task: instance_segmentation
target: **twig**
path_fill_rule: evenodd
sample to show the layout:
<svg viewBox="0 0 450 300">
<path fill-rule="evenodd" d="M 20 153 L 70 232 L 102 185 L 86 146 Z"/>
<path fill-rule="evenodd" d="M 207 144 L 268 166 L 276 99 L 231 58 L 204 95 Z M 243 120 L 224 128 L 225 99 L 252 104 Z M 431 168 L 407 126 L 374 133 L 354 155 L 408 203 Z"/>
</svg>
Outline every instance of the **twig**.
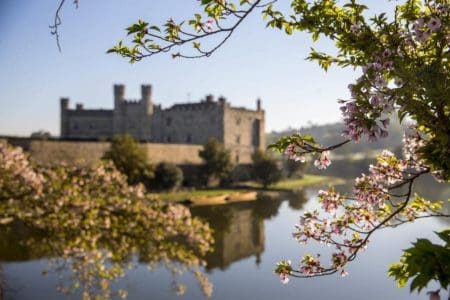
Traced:
<svg viewBox="0 0 450 300">
<path fill-rule="evenodd" d="M 61 22 L 60 13 L 64 4 L 65 0 L 61 0 L 57 9 L 55 13 L 53 25 L 50 25 L 49 28 L 52 29 L 51 34 L 56 36 L 56 41 L 59 52 L 61 52 L 60 38 L 59 34 L 58 29 L 61 24 Z M 78 1 L 76 0 L 74 2 L 77 6 L 78 8 Z"/>
</svg>

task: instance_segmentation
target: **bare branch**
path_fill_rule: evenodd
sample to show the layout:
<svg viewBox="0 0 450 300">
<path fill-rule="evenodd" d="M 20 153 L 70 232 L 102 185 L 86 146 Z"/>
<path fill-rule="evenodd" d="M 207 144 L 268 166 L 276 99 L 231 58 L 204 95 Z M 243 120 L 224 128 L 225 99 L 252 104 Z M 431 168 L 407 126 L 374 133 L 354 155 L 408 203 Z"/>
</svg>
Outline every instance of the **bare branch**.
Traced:
<svg viewBox="0 0 450 300">
<path fill-rule="evenodd" d="M 58 29 L 61 24 L 61 20 L 60 15 L 62 8 L 65 2 L 65 0 L 61 0 L 55 13 L 53 25 L 48 26 L 51 30 L 51 34 L 54 35 L 55 35 L 57 46 L 60 53 L 61 51 L 60 38 Z M 78 7 L 78 1 L 76 0 L 76 4 Z"/>
</svg>

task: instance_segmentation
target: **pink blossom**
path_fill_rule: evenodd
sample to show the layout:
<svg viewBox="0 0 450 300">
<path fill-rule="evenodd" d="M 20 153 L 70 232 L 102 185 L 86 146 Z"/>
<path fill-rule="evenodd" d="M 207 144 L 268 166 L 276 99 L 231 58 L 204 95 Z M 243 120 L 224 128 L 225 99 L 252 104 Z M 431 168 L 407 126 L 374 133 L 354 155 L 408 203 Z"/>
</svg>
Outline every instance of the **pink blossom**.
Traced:
<svg viewBox="0 0 450 300">
<path fill-rule="evenodd" d="M 416 35 L 416 40 L 421 43 L 425 43 L 429 38 L 432 35 L 428 32 L 418 32 Z"/>
<path fill-rule="evenodd" d="M 329 189 L 331 190 L 327 191 L 320 190 L 318 194 L 321 203 L 324 210 L 325 211 L 334 215 L 338 207 L 342 204 L 343 200 L 343 199 L 339 193 L 334 192 L 334 189 Z"/>
<path fill-rule="evenodd" d="M 206 27 L 209 32 L 211 32 L 213 29 L 213 22 L 215 22 L 211 19 L 206 22 Z"/>
<path fill-rule="evenodd" d="M 294 144 L 289 144 L 291 145 L 288 145 L 285 151 L 285 155 L 286 153 L 289 157 L 289 159 L 299 162 L 305 162 L 306 160 L 305 156 L 301 153 L 298 153 L 299 148 L 298 146 Z"/>
<path fill-rule="evenodd" d="M 314 165 L 319 169 L 326 169 L 331 163 L 331 161 L 328 156 L 329 156 L 329 151 L 323 151 L 319 159 L 315 160 Z"/>
<path fill-rule="evenodd" d="M 370 99 L 370 104 L 374 106 L 378 106 L 380 103 L 381 102 L 380 97 L 379 95 L 373 95 Z"/>
<path fill-rule="evenodd" d="M 417 20 L 413 23 L 413 29 L 416 33 L 422 29 L 424 25 L 425 22 L 423 18 L 421 18 Z"/>
<path fill-rule="evenodd" d="M 447 4 L 438 4 L 437 9 L 438 13 L 441 14 L 448 13 L 449 9 Z"/>
<path fill-rule="evenodd" d="M 375 86 L 380 87 L 385 87 L 387 86 L 387 82 L 383 77 L 379 76 L 377 76 L 374 81 Z"/>
<path fill-rule="evenodd" d="M 353 24 L 350 27 L 351 32 L 356 34 L 357 33 L 360 31 L 362 25 L 361 22 L 357 22 Z"/>
<path fill-rule="evenodd" d="M 427 25 L 430 30 L 432 31 L 436 31 L 441 27 L 441 23 L 440 19 L 436 17 L 432 17 L 429 21 Z"/>
<path fill-rule="evenodd" d="M 383 66 L 384 69 L 389 70 L 393 68 L 393 63 L 392 61 L 388 61 L 384 63 Z"/>
<path fill-rule="evenodd" d="M 383 67 L 381 63 L 382 62 L 376 62 L 371 65 L 372 66 L 372 70 L 373 69 L 376 71 L 381 71 Z"/>
<path fill-rule="evenodd" d="M 391 51 L 389 49 L 385 49 L 383 52 L 383 57 L 386 58 L 387 58 L 391 56 Z"/>
<path fill-rule="evenodd" d="M 288 274 L 284 273 L 280 273 L 279 276 L 281 283 L 286 284 L 289 282 L 289 278 Z"/>
</svg>

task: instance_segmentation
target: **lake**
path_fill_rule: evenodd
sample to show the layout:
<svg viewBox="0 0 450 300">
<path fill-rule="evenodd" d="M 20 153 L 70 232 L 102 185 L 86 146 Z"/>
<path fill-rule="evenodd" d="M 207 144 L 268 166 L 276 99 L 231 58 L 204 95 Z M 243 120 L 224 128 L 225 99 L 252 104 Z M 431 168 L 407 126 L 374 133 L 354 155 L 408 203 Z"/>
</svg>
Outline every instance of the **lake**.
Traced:
<svg viewBox="0 0 450 300">
<path fill-rule="evenodd" d="M 424 291 L 420 295 L 409 293 L 409 288 L 398 289 L 392 279 L 388 278 L 386 274 L 389 263 L 398 262 L 402 249 L 406 248 L 418 237 L 425 237 L 437 241 L 432 232 L 449 226 L 449 219 L 423 219 L 412 224 L 404 225 L 394 230 L 386 229 L 377 233 L 371 241 L 367 250 L 361 254 L 348 268 L 349 276 L 343 278 L 337 274 L 328 277 L 307 279 L 291 279 L 288 285 L 282 285 L 273 271 L 277 262 L 283 259 L 291 259 L 294 263 L 299 260 L 304 253 L 325 253 L 329 250 L 321 245 L 300 245 L 291 237 L 291 233 L 302 211 L 318 207 L 316 195 L 321 186 L 294 193 L 260 195 L 257 201 L 237 203 L 228 205 L 195 207 L 191 208 L 191 213 L 208 221 L 214 230 L 215 251 L 205 257 L 207 264 L 204 270 L 213 285 L 212 299 L 366 299 L 370 300 L 389 299 L 428 299 Z M 65 297 L 56 290 L 61 280 L 70 280 L 70 272 L 59 265 L 58 271 L 49 267 L 52 254 L 41 251 L 39 255 L 33 254 L 32 249 L 3 241 L 0 245 L 0 276 L 4 290 L 3 299 L 60 299 Z M 162 266 L 150 271 L 147 264 L 134 257 L 136 265 L 113 285 L 117 288 L 122 288 L 128 292 L 128 299 L 204 299 L 202 291 L 193 275 L 188 272 L 174 278 L 173 273 Z M 428 198 L 442 200 L 450 198 L 449 186 L 434 185 L 429 179 L 419 183 L 419 188 Z M 174 290 L 175 281 L 186 285 L 187 289 L 184 295 L 178 296 Z M 80 294 L 74 293 L 71 298 L 81 298 Z M 431 285 L 430 290 L 435 289 L 437 285 Z M 339 188 L 345 190 L 348 186 Z M 49 271 L 43 274 L 44 269 Z"/>
</svg>

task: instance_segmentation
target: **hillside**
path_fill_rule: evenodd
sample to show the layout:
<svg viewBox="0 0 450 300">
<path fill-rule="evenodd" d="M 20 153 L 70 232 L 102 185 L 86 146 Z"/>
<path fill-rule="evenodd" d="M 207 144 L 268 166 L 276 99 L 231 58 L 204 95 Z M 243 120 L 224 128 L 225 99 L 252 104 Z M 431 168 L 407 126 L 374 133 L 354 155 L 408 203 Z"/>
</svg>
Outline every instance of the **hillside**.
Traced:
<svg viewBox="0 0 450 300">
<path fill-rule="evenodd" d="M 352 142 L 334 151 L 334 155 L 355 155 L 355 153 L 371 153 L 375 151 L 378 152 L 383 149 L 389 149 L 392 151 L 398 152 L 400 148 L 403 132 L 403 127 L 399 124 L 398 120 L 391 120 L 391 124 L 389 128 L 389 136 L 374 143 L 370 143 L 364 138 L 361 142 L 357 143 Z M 281 131 L 272 131 L 266 135 L 266 139 L 268 145 L 278 140 L 279 138 L 299 132 L 304 135 L 305 134 L 311 135 L 320 143 L 325 146 L 336 144 L 344 140 L 340 133 L 344 130 L 344 123 L 333 123 L 335 124 L 319 125 L 314 125 L 307 127 L 296 129 L 289 129 Z"/>
</svg>

